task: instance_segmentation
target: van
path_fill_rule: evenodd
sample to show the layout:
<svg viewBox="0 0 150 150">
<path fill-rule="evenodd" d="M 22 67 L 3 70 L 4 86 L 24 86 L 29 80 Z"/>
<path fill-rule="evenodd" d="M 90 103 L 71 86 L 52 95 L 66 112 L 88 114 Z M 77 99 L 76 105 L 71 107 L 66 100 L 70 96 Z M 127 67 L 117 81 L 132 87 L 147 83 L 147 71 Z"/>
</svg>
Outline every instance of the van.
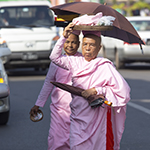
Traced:
<svg viewBox="0 0 150 150">
<path fill-rule="evenodd" d="M 49 8 L 51 7 L 51 3 L 49 1 L 45 0 L 40 0 L 42 1 L 36 0 L 38 1 L 0 1 L 0 35 L 6 42 L 8 47 L 11 51 L 11 56 L 7 57 L 7 61 L 5 64 L 5 68 L 8 69 L 29 67 L 34 68 L 39 70 L 40 68 L 45 69 L 49 66 L 50 62 L 49 56 L 52 49 L 59 37 L 58 37 L 57 33 L 57 29 L 54 24 L 54 14 Z"/>
</svg>

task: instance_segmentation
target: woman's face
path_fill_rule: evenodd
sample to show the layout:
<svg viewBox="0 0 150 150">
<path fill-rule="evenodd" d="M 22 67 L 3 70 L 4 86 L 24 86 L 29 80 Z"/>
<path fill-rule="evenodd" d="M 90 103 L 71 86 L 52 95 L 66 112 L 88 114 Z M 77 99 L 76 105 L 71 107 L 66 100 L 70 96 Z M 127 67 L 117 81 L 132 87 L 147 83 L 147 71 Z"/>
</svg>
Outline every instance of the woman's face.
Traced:
<svg viewBox="0 0 150 150">
<path fill-rule="evenodd" d="M 82 54 L 86 61 L 91 61 L 91 60 L 96 58 L 100 50 L 101 46 L 99 40 L 101 40 L 97 37 L 93 36 L 88 36 L 90 37 L 85 37 L 83 38 L 82 47 Z"/>
<path fill-rule="evenodd" d="M 64 50 L 66 53 L 66 55 L 72 55 L 76 54 L 77 51 L 79 47 L 79 40 L 78 36 L 77 36 L 73 34 L 71 34 L 67 39 L 65 43 L 64 44 Z"/>
</svg>

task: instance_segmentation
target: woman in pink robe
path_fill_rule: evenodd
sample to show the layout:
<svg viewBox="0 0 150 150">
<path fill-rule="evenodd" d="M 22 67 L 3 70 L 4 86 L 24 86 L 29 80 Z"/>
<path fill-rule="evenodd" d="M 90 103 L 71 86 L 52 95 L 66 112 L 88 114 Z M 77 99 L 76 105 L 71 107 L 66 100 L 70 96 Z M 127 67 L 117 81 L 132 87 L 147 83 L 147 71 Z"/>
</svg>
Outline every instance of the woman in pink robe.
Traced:
<svg viewBox="0 0 150 150">
<path fill-rule="evenodd" d="M 70 140 L 70 144 L 71 150 L 119 150 L 120 146 L 120 141 L 124 130 L 124 126 L 126 109 L 126 105 L 130 98 L 130 89 L 127 83 L 124 79 L 118 72 L 110 60 L 100 57 L 96 57 L 101 47 L 100 44 L 100 38 L 95 35 L 89 34 L 83 38 L 82 45 L 82 56 L 62 56 L 61 54 L 63 45 L 67 37 L 72 31 L 73 24 L 69 24 L 65 29 L 62 36 L 60 38 L 54 48 L 49 58 L 56 64 L 66 69 L 71 71 L 72 75 L 72 85 L 86 90 L 83 93 L 84 98 L 76 95 L 72 95 L 73 98 L 70 104 L 71 110 L 71 123 Z M 90 107 L 88 101 L 84 99 L 91 95 L 95 94 L 95 92 L 98 94 L 103 94 L 107 100 L 113 104 L 113 109 L 103 104 L 104 108 L 100 107 L 94 109 Z M 113 133 L 111 135 L 111 129 Z M 110 129 L 107 127 L 110 126 Z"/>
<path fill-rule="evenodd" d="M 50 94 L 51 94 L 51 102 L 50 106 L 51 114 L 51 119 L 49 132 L 48 139 L 48 150 L 70 150 L 69 138 L 70 128 L 70 113 L 71 113 L 69 105 L 72 99 L 71 94 L 62 90 L 58 88 L 54 88 L 54 87 L 50 82 L 52 81 L 65 83 L 70 85 L 72 84 L 71 79 L 71 73 L 67 70 L 65 70 L 57 66 L 53 63 L 51 63 L 46 77 L 44 83 L 37 100 L 34 107 L 31 109 L 30 114 L 36 114 L 36 113 L 39 108 L 40 107 L 44 107 L 45 104 Z M 64 47 L 65 55 L 70 55 L 81 56 L 82 54 L 78 52 L 77 51 L 77 50 L 79 46 L 79 39 L 77 35 L 71 34 L 64 44 Z"/>
</svg>

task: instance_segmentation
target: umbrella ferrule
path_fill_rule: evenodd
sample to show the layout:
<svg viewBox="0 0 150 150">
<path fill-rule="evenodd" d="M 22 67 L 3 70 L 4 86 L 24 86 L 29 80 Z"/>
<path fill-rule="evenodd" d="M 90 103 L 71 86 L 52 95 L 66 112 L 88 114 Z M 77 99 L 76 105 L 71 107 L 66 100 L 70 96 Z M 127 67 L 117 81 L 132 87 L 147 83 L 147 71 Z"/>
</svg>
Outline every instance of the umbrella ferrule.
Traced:
<svg viewBox="0 0 150 150">
<path fill-rule="evenodd" d="M 142 54 L 144 54 L 144 53 L 141 43 L 140 44 L 139 43 Z"/>
</svg>

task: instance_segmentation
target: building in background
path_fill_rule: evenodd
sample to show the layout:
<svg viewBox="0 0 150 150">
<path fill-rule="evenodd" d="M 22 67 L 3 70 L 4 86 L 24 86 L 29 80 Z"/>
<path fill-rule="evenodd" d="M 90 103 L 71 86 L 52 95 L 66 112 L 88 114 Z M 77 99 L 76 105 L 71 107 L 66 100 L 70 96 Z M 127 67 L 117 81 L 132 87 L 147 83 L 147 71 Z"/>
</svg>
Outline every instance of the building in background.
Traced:
<svg viewBox="0 0 150 150">
<path fill-rule="evenodd" d="M 64 4 L 65 2 L 65 0 L 50 0 L 50 1 L 53 6 L 61 4 Z"/>
</svg>

